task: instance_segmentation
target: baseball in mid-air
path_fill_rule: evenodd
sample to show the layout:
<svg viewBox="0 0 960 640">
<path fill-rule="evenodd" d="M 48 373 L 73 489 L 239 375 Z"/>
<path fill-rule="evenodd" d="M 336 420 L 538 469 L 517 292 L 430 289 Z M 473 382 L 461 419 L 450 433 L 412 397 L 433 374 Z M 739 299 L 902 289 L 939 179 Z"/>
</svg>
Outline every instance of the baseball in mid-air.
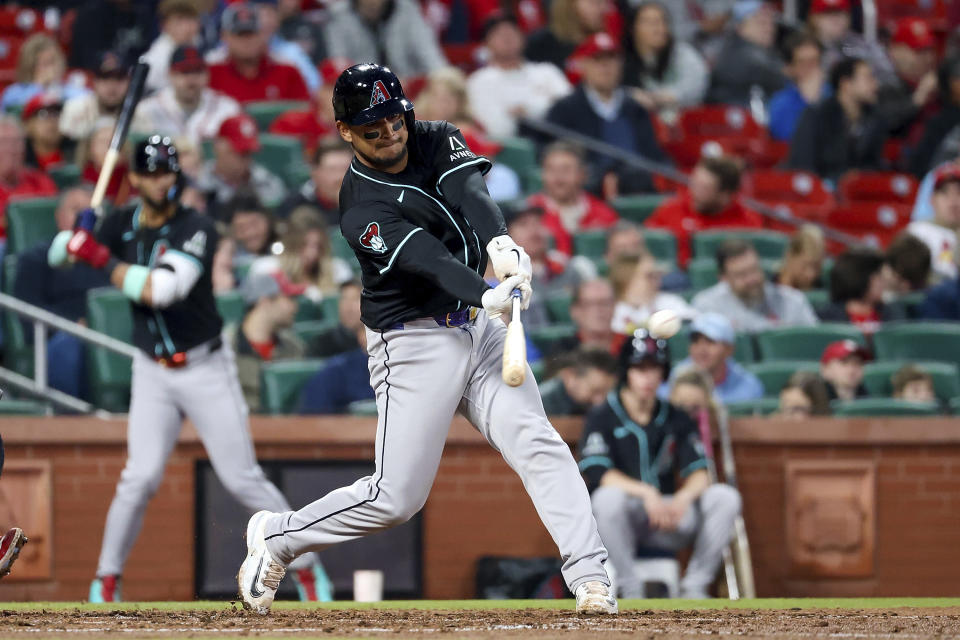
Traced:
<svg viewBox="0 0 960 640">
<path fill-rule="evenodd" d="M 674 311 L 663 309 L 652 314 L 648 320 L 647 324 L 647 328 L 653 338 L 668 339 L 675 335 L 680 330 L 682 322 L 680 317 Z"/>
</svg>

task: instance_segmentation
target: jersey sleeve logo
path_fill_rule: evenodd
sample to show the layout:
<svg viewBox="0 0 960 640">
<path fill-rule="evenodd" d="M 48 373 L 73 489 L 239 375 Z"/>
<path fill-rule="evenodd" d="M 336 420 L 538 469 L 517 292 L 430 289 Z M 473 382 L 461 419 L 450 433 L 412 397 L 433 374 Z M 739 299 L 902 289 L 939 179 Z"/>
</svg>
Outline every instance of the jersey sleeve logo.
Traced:
<svg viewBox="0 0 960 640">
<path fill-rule="evenodd" d="M 183 246 L 183 250 L 186 252 L 202 258 L 205 251 L 206 239 L 206 235 L 204 231 L 197 231 Z"/>
<path fill-rule="evenodd" d="M 391 99 L 391 95 L 381 80 L 377 80 L 374 84 L 371 94 L 370 107 L 375 106 Z"/>
<path fill-rule="evenodd" d="M 380 234 L 379 222 L 370 222 L 367 226 L 363 234 L 359 240 L 362 246 L 373 251 L 381 254 L 387 252 L 387 246 Z"/>
</svg>

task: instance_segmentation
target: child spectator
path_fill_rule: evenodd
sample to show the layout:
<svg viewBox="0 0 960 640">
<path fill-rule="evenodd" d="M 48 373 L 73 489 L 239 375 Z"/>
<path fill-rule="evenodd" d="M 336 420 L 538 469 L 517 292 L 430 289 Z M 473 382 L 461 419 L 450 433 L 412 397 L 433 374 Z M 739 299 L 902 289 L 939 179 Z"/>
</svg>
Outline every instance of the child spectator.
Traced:
<svg viewBox="0 0 960 640">
<path fill-rule="evenodd" d="M 223 209 L 224 219 L 230 226 L 230 236 L 236 243 L 234 258 L 234 269 L 248 269 L 255 259 L 262 256 L 274 255 L 274 244 L 278 241 L 270 212 L 262 205 L 253 192 L 248 189 L 242 189 L 235 194 Z"/>
<path fill-rule="evenodd" d="M 304 294 L 315 300 L 337 293 L 341 285 L 353 279 L 353 273 L 347 261 L 334 255 L 330 243 L 329 233 L 339 231 L 328 227 L 317 210 L 307 205 L 302 205 L 293 210 L 287 222 L 285 231 L 281 237 L 283 250 L 278 259 L 280 268 L 292 284 L 304 287 Z"/>
<path fill-rule="evenodd" d="M 65 82 L 66 61 L 58 43 L 49 34 L 37 33 L 28 38 L 20 48 L 17 59 L 16 82 L 7 87 L 0 98 L 0 109 L 7 111 L 13 108 L 25 105 L 30 99 L 41 93 L 59 93 L 65 100 L 89 93 L 82 83 Z"/>
<path fill-rule="evenodd" d="M 917 403 L 936 403 L 937 399 L 932 376 L 917 366 L 908 364 L 896 371 L 891 378 L 894 398 Z"/>
<path fill-rule="evenodd" d="M 773 139 L 787 142 L 791 140 L 801 115 L 806 108 L 819 102 L 821 98 L 831 94 L 831 87 L 827 84 L 821 61 L 822 47 L 815 37 L 802 31 L 791 36 L 784 47 L 789 55 L 786 73 L 791 82 L 772 96 L 768 107 L 769 113 L 769 131 Z"/>
<path fill-rule="evenodd" d="M 825 250 L 825 243 L 823 233 L 819 227 L 812 225 L 804 225 L 792 234 L 775 281 L 779 284 L 788 286 L 801 291 L 806 291 L 822 286 L 821 280 Z"/>
<path fill-rule="evenodd" d="M 168 72 L 174 51 L 181 47 L 195 47 L 198 43 L 200 31 L 200 17 L 197 3 L 193 0 L 163 0 L 158 7 L 158 11 L 161 32 L 142 57 L 150 66 L 145 85 L 149 91 L 159 91 L 168 85 Z"/>
<path fill-rule="evenodd" d="M 907 231 L 924 242 L 929 250 L 933 275 L 937 281 L 956 278 L 958 274 L 957 262 L 958 242 L 957 234 L 960 229 L 960 164 L 950 163 L 942 166 L 935 171 L 933 194 L 930 201 L 934 212 L 932 220 L 914 221 L 907 227 Z"/>
<path fill-rule="evenodd" d="M 590 408 L 602 402 L 616 382 L 617 367 L 615 358 L 608 352 L 595 349 L 578 349 L 558 358 L 556 376 L 541 386 L 542 401 L 547 415 L 585 415 Z"/>
<path fill-rule="evenodd" d="M 27 138 L 25 161 L 28 166 L 44 171 L 54 166 L 73 160 L 75 145 L 73 141 L 61 135 L 59 124 L 63 103 L 58 94 L 41 93 L 36 95 L 27 102 L 21 115 Z"/>
<path fill-rule="evenodd" d="M 820 373 L 826 384 L 829 399 L 846 401 L 868 396 L 868 392 L 862 383 L 864 375 L 864 362 L 870 359 L 870 352 L 852 340 L 844 340 L 831 343 L 823 350 L 820 361 Z"/>
<path fill-rule="evenodd" d="M 779 405 L 776 416 L 793 421 L 803 421 L 813 416 L 830 416 L 829 393 L 823 380 L 816 373 L 804 371 L 798 371 L 791 376 L 779 394 Z"/>
<path fill-rule="evenodd" d="M 663 273 L 653 256 L 646 251 L 638 254 L 620 256 L 610 267 L 610 277 L 617 301 L 612 322 L 613 330 L 618 333 L 629 334 L 636 328 L 643 327 L 653 313 L 662 310 L 672 310 L 681 318 L 687 320 L 692 319 L 697 312 L 683 298 L 678 295 L 661 291 Z"/>
<path fill-rule="evenodd" d="M 905 231 L 897 235 L 888 247 L 885 253 L 885 263 L 883 268 L 884 288 L 889 295 L 898 296 L 924 290 L 928 287 L 931 273 L 931 256 L 929 248 L 923 241 Z"/>
<path fill-rule="evenodd" d="M 693 420 L 698 421 L 702 412 L 707 412 L 712 427 L 716 421 L 716 404 L 717 400 L 710 375 L 695 368 L 687 368 L 674 377 L 671 383 L 669 401 L 673 405 L 687 413 Z"/>
<path fill-rule="evenodd" d="M 848 322 L 854 324 L 866 334 L 872 334 L 877 330 L 882 322 L 906 319 L 907 315 L 904 306 L 897 302 L 884 303 L 884 280 L 883 275 L 884 257 L 874 249 L 850 249 L 836 258 L 830 274 L 830 304 L 818 309 L 819 318 L 825 322 Z"/>
</svg>

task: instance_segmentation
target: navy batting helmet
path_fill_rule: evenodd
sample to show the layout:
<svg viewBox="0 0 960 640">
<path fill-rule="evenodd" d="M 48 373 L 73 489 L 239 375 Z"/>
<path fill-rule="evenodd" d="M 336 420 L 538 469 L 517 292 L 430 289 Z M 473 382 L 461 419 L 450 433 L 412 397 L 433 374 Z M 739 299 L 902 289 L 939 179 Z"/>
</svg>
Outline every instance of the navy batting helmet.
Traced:
<svg viewBox="0 0 960 640">
<path fill-rule="evenodd" d="M 649 362 L 662 367 L 664 379 L 670 376 L 670 358 L 669 347 L 666 340 L 653 338 L 646 329 L 638 329 L 624 343 L 620 351 L 618 363 L 619 377 L 619 384 L 625 384 L 627 376 L 627 371 L 632 367 Z"/>
<path fill-rule="evenodd" d="M 140 174 L 145 174 L 163 172 L 171 172 L 179 175 L 181 170 L 177 150 L 168 136 L 153 135 L 145 140 L 138 143 L 134 149 L 133 158 L 133 172 Z"/>
<path fill-rule="evenodd" d="M 365 63 L 352 66 L 342 72 L 335 83 L 333 95 L 333 105 L 336 120 L 351 125 L 364 125 L 398 113 L 404 113 L 407 117 L 408 127 L 413 116 L 414 104 L 406 98 L 398 77 L 387 67 L 371 63 Z"/>
</svg>

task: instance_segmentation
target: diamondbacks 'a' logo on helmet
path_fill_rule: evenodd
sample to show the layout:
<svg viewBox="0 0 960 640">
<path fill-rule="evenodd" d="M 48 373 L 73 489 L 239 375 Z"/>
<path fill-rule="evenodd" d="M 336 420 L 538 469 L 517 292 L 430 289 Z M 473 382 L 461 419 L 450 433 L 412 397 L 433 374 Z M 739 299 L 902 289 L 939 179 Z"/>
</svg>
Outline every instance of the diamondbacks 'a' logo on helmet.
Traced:
<svg viewBox="0 0 960 640">
<path fill-rule="evenodd" d="M 387 249 L 386 243 L 380 235 L 379 223 L 375 222 L 371 222 L 366 228 L 363 234 L 360 238 L 360 244 L 364 247 L 378 253 L 385 253 Z"/>
<path fill-rule="evenodd" d="M 391 99 L 391 95 L 384 84 L 381 80 L 375 80 L 371 94 L 370 107 L 387 101 Z"/>
</svg>

